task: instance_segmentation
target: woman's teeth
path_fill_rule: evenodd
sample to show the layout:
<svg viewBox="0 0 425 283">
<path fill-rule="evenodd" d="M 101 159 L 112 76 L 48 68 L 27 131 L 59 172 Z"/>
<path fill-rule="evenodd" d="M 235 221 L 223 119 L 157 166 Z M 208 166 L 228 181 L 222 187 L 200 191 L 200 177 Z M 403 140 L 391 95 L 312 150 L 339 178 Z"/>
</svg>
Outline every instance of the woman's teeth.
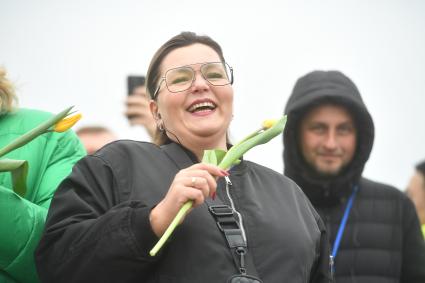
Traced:
<svg viewBox="0 0 425 283">
<path fill-rule="evenodd" d="M 211 110 L 215 108 L 215 105 L 211 102 L 201 102 L 203 103 L 198 103 L 191 106 L 191 107 L 187 110 L 192 113 L 194 112 L 206 110 Z"/>
</svg>

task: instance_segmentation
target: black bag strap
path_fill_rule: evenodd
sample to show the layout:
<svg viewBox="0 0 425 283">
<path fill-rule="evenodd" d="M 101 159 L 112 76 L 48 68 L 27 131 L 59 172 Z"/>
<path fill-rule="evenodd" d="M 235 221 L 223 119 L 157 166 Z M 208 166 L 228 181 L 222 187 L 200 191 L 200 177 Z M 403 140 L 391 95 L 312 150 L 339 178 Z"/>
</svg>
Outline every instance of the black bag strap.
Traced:
<svg viewBox="0 0 425 283">
<path fill-rule="evenodd" d="M 233 210 L 229 206 L 225 205 L 208 205 L 208 209 L 215 219 L 218 228 L 224 235 L 227 242 L 229 248 L 233 249 L 234 248 L 242 247 L 246 248 L 247 246 L 242 234 L 239 223 L 236 219 Z M 207 204 L 210 200 L 206 200 Z"/>
<path fill-rule="evenodd" d="M 247 270 L 249 270 L 250 275 L 258 277 L 258 274 L 252 259 L 248 252 L 248 247 L 241 230 L 239 222 L 235 213 L 232 208 L 224 204 L 218 196 L 214 200 L 210 199 L 205 200 L 208 206 L 209 211 L 216 221 L 218 229 L 222 232 L 229 248 L 230 249 L 233 260 L 241 275 L 247 275 Z"/>
<path fill-rule="evenodd" d="M 186 168 L 194 164 L 194 163 L 189 156 L 185 151 L 180 145 L 173 142 L 165 145 L 162 145 L 161 148 L 168 158 L 173 161 L 177 168 L 182 169 Z"/>
</svg>

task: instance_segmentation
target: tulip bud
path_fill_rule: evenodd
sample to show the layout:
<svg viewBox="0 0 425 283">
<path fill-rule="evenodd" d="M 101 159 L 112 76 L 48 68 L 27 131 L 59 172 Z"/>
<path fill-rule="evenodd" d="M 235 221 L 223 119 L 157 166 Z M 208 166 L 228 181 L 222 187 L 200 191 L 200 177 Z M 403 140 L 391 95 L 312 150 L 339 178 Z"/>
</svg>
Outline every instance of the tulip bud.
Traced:
<svg viewBox="0 0 425 283">
<path fill-rule="evenodd" d="M 55 124 L 53 130 L 56 132 L 64 132 L 69 129 L 79 121 L 77 120 L 80 120 L 82 116 L 79 112 L 78 114 L 68 117 L 65 118 L 61 120 Z"/>
<path fill-rule="evenodd" d="M 275 119 L 266 119 L 268 120 L 264 120 L 262 124 L 263 129 L 268 129 L 272 127 L 276 124 L 277 120 Z"/>
</svg>

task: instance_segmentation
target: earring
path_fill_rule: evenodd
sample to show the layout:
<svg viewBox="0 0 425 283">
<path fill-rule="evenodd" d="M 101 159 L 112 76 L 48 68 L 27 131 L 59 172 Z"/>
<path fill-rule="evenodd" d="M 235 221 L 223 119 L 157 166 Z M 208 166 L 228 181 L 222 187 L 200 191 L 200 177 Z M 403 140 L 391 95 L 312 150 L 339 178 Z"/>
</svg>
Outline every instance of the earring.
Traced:
<svg viewBox="0 0 425 283">
<path fill-rule="evenodd" d="M 161 122 L 159 122 L 158 126 L 157 124 L 158 129 L 160 132 L 164 132 L 164 130 L 163 123 Z"/>
</svg>

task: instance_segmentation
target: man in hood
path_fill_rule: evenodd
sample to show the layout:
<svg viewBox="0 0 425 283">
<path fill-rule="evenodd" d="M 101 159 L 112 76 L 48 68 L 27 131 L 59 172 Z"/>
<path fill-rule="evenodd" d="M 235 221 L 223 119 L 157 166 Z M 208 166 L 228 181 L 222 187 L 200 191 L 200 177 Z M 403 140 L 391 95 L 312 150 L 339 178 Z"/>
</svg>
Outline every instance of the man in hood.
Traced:
<svg viewBox="0 0 425 283">
<path fill-rule="evenodd" d="M 374 127 L 372 119 L 354 83 L 340 71 L 314 71 L 298 79 L 285 108 L 288 119 L 283 138 L 284 146 L 283 156 L 286 175 L 291 178 L 301 187 L 325 222 L 332 248 L 333 268 L 336 283 L 351 282 L 425 282 L 425 244 L 421 233 L 417 214 L 411 201 L 401 192 L 393 187 L 372 181 L 362 177 L 363 169 L 372 149 L 374 136 Z"/>
</svg>

